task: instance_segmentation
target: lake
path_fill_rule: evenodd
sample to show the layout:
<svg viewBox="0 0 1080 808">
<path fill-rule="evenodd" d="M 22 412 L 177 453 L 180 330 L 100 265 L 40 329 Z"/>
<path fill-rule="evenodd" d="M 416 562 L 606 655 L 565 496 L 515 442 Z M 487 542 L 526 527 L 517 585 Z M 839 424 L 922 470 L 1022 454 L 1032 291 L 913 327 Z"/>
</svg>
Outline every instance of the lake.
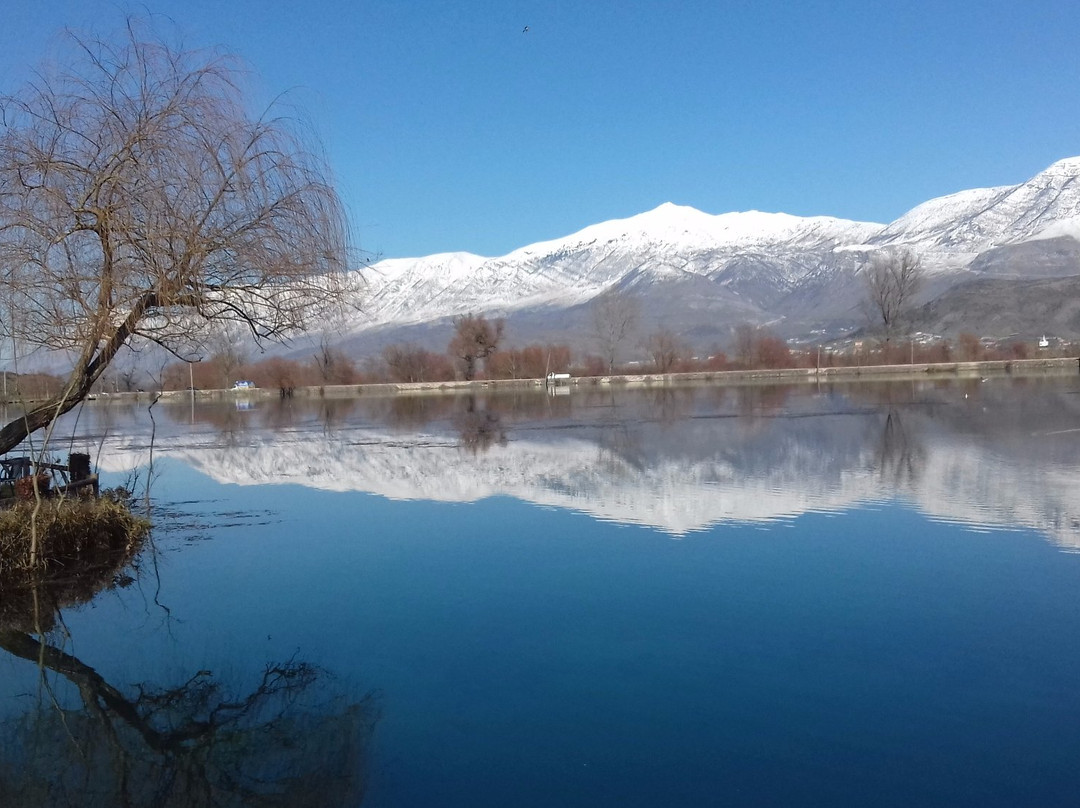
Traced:
<svg viewBox="0 0 1080 808">
<path fill-rule="evenodd" d="M 135 565 L 52 607 L 44 597 L 0 629 L 0 804 L 29 805 L 138 805 L 615 806 L 713 805 L 1076 806 L 1080 779 L 1080 376 L 1031 379 L 574 391 L 564 394 L 265 400 L 88 405 L 58 428 L 57 452 L 90 451 L 106 483 L 148 491 L 157 528 Z"/>
</svg>

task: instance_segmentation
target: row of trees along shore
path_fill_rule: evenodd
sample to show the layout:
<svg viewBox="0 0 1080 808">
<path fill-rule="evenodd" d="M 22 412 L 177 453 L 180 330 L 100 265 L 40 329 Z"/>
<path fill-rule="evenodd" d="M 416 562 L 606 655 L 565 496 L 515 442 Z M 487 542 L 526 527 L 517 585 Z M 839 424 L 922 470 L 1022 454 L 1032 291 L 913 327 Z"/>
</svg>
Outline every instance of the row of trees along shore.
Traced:
<svg viewBox="0 0 1080 808">
<path fill-rule="evenodd" d="M 716 350 L 697 356 L 671 331 L 659 330 L 640 343 L 644 359 L 613 365 L 599 353 L 576 357 L 566 344 L 539 343 L 516 347 L 494 347 L 482 360 L 474 355 L 471 373 L 469 361 L 450 349 L 462 342 L 458 331 L 444 353 L 409 344 L 390 345 L 376 356 L 351 356 L 340 349 L 324 349 L 307 360 L 274 357 L 252 362 L 234 352 L 216 353 L 197 363 L 172 363 L 155 375 L 122 362 L 96 384 L 96 391 L 106 393 L 148 390 L 185 390 L 191 385 L 200 390 L 230 388 L 237 379 L 251 380 L 257 387 L 286 390 L 301 387 L 387 383 L 439 382 L 469 379 L 540 379 L 550 372 L 587 376 L 626 374 L 855 366 L 893 364 L 1024 359 L 1039 356 L 1075 356 L 1080 345 L 1063 344 L 1044 350 L 1027 341 L 987 342 L 972 334 L 961 334 L 957 339 L 925 342 L 901 340 L 856 342 L 841 348 L 812 345 L 792 346 L 770 331 L 743 323 L 735 329 L 734 350 L 729 354 Z M 62 377 L 39 373 L 7 376 L 8 399 L 40 399 L 55 395 L 66 381 Z M 498 327 L 479 315 L 468 315 L 469 324 L 494 329 Z"/>
<path fill-rule="evenodd" d="M 889 342 L 865 340 L 840 348 L 812 345 L 792 346 L 769 330 L 741 324 L 736 330 L 735 350 L 731 354 L 715 349 L 704 355 L 694 355 L 689 346 L 668 330 L 657 331 L 642 342 L 642 359 L 617 364 L 598 354 L 575 355 L 566 344 L 538 343 L 517 347 L 496 347 L 481 360 L 474 356 L 473 363 L 451 350 L 439 353 L 413 344 L 394 344 L 374 356 L 351 356 L 339 351 L 329 370 L 318 356 L 306 361 L 274 358 L 234 367 L 214 356 L 190 368 L 197 389 L 231 387 L 235 378 L 249 379 L 260 387 L 281 388 L 351 384 L 436 382 L 475 379 L 542 379 L 550 372 L 586 376 L 626 374 L 855 366 L 868 365 L 1021 359 L 1054 355 L 1075 355 L 1078 346 L 1062 345 L 1050 350 L 1022 340 L 1000 343 L 985 341 L 972 334 L 962 334 L 954 341 L 943 339 L 930 342 L 895 340 Z M 162 389 L 185 389 L 189 383 L 189 365 L 172 365 L 164 374 Z M 121 375 L 130 390 L 132 380 Z M 483 323 L 484 317 L 470 315 Z"/>
</svg>

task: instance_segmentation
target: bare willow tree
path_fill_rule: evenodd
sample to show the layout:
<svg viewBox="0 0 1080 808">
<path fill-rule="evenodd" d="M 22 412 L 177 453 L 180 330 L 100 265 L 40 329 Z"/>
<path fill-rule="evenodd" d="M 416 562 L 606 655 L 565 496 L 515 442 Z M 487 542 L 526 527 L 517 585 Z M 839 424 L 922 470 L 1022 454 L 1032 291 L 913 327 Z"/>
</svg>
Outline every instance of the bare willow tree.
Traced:
<svg viewBox="0 0 1080 808">
<path fill-rule="evenodd" d="M 243 74 L 234 60 L 218 54 L 174 48 L 155 36 L 144 37 L 142 25 L 132 21 L 114 41 L 70 36 L 71 58 L 64 67 L 44 72 L 15 95 L 0 97 L 0 295 L 11 313 L 7 336 L 16 344 L 66 350 L 74 360 L 63 391 L 0 429 L 0 452 L 6 451 L 80 402 L 124 345 L 137 338 L 152 341 L 183 358 L 193 345 L 192 336 L 206 325 L 240 324 L 257 340 L 278 339 L 304 326 L 316 306 L 335 295 L 345 267 L 348 237 L 341 203 L 328 178 L 325 162 L 293 119 L 250 113 L 241 85 Z"/>
<path fill-rule="evenodd" d="M 887 343 L 898 333 L 915 297 L 922 286 L 924 272 L 920 260 L 915 254 L 907 250 L 896 252 L 885 252 L 874 255 L 865 271 L 865 279 L 871 320 L 880 325 Z"/>
<path fill-rule="evenodd" d="M 609 374 L 613 372 L 622 345 L 631 337 L 637 326 L 639 313 L 637 301 L 625 293 L 612 289 L 596 298 L 592 308 L 593 318 L 593 329 L 598 348 L 606 364 Z"/>
</svg>

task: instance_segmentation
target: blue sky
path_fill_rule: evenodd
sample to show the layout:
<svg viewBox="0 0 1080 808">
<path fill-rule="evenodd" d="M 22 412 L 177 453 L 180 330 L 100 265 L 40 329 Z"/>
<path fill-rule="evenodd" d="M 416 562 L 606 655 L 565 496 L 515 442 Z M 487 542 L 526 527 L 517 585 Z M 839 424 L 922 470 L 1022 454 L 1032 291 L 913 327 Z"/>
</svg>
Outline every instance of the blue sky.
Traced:
<svg viewBox="0 0 1080 808">
<path fill-rule="evenodd" d="M 1059 158 L 1080 154 L 1080 3 L 1071 2 L 770 2 L 655 2 L 592 0 L 339 0 L 335 2 L 262 0 L 147 0 L 142 5 L 44 0 L 5 0 L 0 37 L 0 89 L 13 91 L 44 56 L 58 53 L 60 28 L 115 30 L 128 10 L 167 14 L 192 46 L 218 45 L 241 56 L 255 72 L 264 100 L 282 91 L 305 111 L 325 145 L 360 248 L 390 258 L 460 250 L 495 256 L 608 219 L 633 215 L 670 200 L 712 213 L 751 209 L 889 222 L 923 200 L 962 189 L 1021 182 Z"/>
</svg>

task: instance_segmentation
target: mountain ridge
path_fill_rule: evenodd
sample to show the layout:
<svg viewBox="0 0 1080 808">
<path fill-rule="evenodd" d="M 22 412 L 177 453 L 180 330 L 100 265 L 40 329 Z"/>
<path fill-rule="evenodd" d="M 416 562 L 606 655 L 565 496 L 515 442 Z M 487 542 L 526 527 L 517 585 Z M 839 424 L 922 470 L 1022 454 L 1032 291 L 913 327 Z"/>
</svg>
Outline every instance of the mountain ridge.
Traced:
<svg viewBox="0 0 1080 808">
<path fill-rule="evenodd" d="M 1006 277 L 1023 280 L 1026 266 L 1040 266 L 1038 277 L 1080 275 L 1080 265 L 1063 260 L 1062 241 L 1080 240 L 1080 156 L 1059 160 L 1021 184 L 963 190 L 924 202 L 887 224 L 752 210 L 714 214 L 670 202 L 633 216 L 592 224 L 564 237 L 528 244 L 502 256 L 485 257 L 463 252 L 384 260 L 369 266 L 360 307 L 364 314 L 347 326 L 346 343 L 369 346 L 407 339 L 443 348 L 451 317 L 472 311 L 507 318 L 510 340 L 552 339 L 556 336 L 587 346 L 591 301 L 615 289 L 638 299 L 644 333 L 663 326 L 681 335 L 722 343 L 737 323 L 768 324 L 783 336 L 840 335 L 856 326 L 862 317 L 860 273 L 874 251 L 906 249 L 920 256 L 929 281 L 922 304 L 975 277 Z M 1059 257 L 1053 262 L 1041 258 L 1050 251 Z"/>
</svg>

